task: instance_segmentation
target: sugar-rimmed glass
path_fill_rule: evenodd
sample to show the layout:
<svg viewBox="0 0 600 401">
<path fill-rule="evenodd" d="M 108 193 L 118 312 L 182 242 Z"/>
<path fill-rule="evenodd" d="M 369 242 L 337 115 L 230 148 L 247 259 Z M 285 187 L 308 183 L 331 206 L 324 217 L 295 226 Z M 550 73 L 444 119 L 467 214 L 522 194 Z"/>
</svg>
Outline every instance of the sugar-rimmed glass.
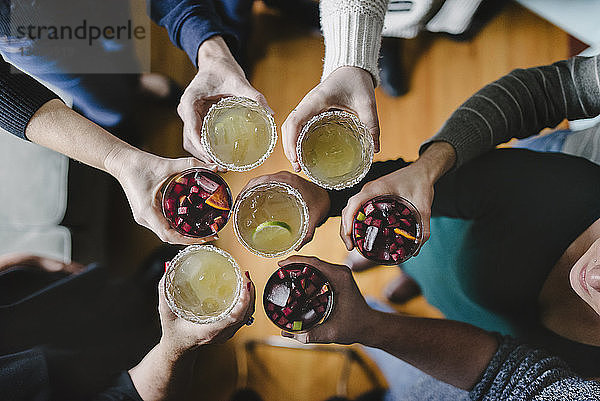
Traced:
<svg viewBox="0 0 600 401">
<path fill-rule="evenodd" d="M 285 183 L 274 181 L 256 185 L 245 190 L 239 195 L 234 204 L 233 217 L 234 230 L 239 241 L 249 250 L 257 255 L 264 257 L 276 257 L 287 253 L 299 246 L 306 235 L 308 230 L 308 207 L 301 195 L 295 188 Z"/>
<path fill-rule="evenodd" d="M 169 178 L 163 186 L 161 193 L 161 200 L 162 212 L 172 228 L 182 235 L 194 238 L 203 238 L 215 234 L 222 229 L 230 218 L 232 201 L 233 201 L 230 189 L 225 180 L 217 174 L 204 168 L 192 168 L 176 174 Z"/>
<path fill-rule="evenodd" d="M 311 181 L 324 188 L 338 190 L 354 186 L 364 178 L 371 166 L 374 153 L 374 147 L 373 138 L 366 128 L 356 116 L 348 112 L 335 110 L 321 113 L 311 118 L 302 129 L 297 142 L 296 151 L 301 168 Z"/>
<path fill-rule="evenodd" d="M 267 282 L 263 294 L 263 305 L 266 315 L 276 326 L 285 331 L 293 333 L 303 333 L 326 321 L 332 311 L 334 303 L 334 291 L 328 279 L 321 271 L 310 265 L 303 263 L 292 263 L 282 267 L 273 273 Z"/>
<path fill-rule="evenodd" d="M 418 210 L 409 200 L 399 196 L 389 194 L 375 197 L 361 205 L 353 221 L 352 237 L 354 245 L 363 256 L 380 264 L 389 265 L 397 265 L 409 259 L 417 253 L 423 242 L 423 225 L 422 218 Z"/>
<path fill-rule="evenodd" d="M 277 140 L 276 126 L 272 115 L 256 101 L 243 97 L 226 97 L 211 106 L 203 121 L 201 136 L 201 144 L 215 162 L 218 165 L 232 171 L 247 171 L 255 168 L 262 164 L 270 155 L 273 151 Z"/>
<path fill-rule="evenodd" d="M 164 287 L 167 303 L 172 311 L 178 316 L 194 323 L 212 323 L 222 319 L 228 315 L 240 298 L 243 281 L 240 269 L 237 263 L 230 254 L 221 249 L 211 245 L 191 245 L 179 252 L 168 264 L 165 275 Z M 203 267 L 203 261 L 208 265 Z"/>
</svg>

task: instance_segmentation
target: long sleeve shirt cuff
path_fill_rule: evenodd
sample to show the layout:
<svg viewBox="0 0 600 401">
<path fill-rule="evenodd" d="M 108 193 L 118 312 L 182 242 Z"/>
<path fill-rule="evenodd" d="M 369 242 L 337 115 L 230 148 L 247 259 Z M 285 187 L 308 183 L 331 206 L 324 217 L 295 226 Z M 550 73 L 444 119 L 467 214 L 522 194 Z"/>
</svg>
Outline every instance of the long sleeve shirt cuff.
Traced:
<svg viewBox="0 0 600 401">
<path fill-rule="evenodd" d="M 23 139 L 27 139 L 25 134 L 28 123 L 36 112 L 40 108 L 47 102 L 58 97 L 55 93 L 33 78 L 13 68 L 3 60 L 1 60 L 0 75 L 0 84 L 2 88 L 0 92 L 0 128 L 5 130 Z"/>
<path fill-rule="evenodd" d="M 187 53 L 193 64 L 197 67 L 197 56 L 200 45 L 206 40 L 213 36 L 222 36 L 232 51 L 236 50 L 238 43 L 238 39 L 233 30 L 226 25 L 218 14 L 212 1 L 198 2 L 188 0 L 180 1 L 168 0 L 160 1 L 154 0 L 150 2 L 152 19 L 159 25 L 165 27 L 172 42 Z"/>
<path fill-rule="evenodd" d="M 214 20 L 204 19 L 192 14 L 182 24 L 179 35 L 180 41 L 179 46 L 185 51 L 192 62 L 197 68 L 197 56 L 200 45 L 206 40 L 214 36 L 222 36 L 228 46 L 234 53 L 238 45 L 238 38 L 232 30 L 219 22 Z"/>
</svg>

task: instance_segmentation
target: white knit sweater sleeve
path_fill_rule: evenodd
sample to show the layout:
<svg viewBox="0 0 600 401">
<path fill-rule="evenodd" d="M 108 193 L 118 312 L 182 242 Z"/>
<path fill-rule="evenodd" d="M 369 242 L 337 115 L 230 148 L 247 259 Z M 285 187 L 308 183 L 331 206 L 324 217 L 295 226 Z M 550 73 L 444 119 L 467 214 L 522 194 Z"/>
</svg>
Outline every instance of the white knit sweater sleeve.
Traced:
<svg viewBox="0 0 600 401">
<path fill-rule="evenodd" d="M 371 73 L 375 82 L 379 84 L 379 75 L 377 63 L 379 54 L 383 24 L 389 0 L 320 0 L 320 7 L 321 25 L 325 43 L 325 54 L 322 80 L 337 68 L 344 66 L 350 66 L 359 67 Z"/>
</svg>

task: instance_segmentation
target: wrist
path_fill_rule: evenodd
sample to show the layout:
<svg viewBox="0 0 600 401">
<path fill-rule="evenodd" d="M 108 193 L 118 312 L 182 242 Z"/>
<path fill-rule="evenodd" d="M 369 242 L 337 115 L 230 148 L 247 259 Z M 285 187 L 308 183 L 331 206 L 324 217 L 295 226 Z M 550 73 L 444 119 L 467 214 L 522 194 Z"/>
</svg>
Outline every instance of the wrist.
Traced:
<svg viewBox="0 0 600 401">
<path fill-rule="evenodd" d="M 230 51 L 224 39 L 220 36 L 213 36 L 201 43 L 198 49 L 197 60 L 197 65 L 199 66 L 204 63 L 210 60 L 234 60 L 233 56 Z"/>
<path fill-rule="evenodd" d="M 373 348 L 382 348 L 382 340 L 388 337 L 387 329 L 390 325 L 389 318 L 391 314 L 384 312 L 369 308 L 370 310 L 361 321 L 361 326 L 358 332 L 360 333 L 356 342 L 362 345 Z M 389 336 L 393 338 L 401 335 L 401 333 L 390 333 Z M 394 315 L 398 317 L 402 315 Z"/>
<path fill-rule="evenodd" d="M 196 351 L 200 346 L 186 347 L 182 347 L 178 344 L 174 345 L 173 343 L 166 340 L 163 335 L 160 340 L 156 347 L 157 353 L 159 355 L 160 359 L 171 366 L 183 361 L 190 361 L 194 359 L 196 355 Z"/>
<path fill-rule="evenodd" d="M 430 183 L 433 185 L 447 172 L 454 166 L 456 159 L 456 153 L 453 147 L 449 143 L 443 142 L 433 142 L 412 165 L 412 167 L 419 170 L 419 174 Z"/>
<path fill-rule="evenodd" d="M 127 172 L 136 170 L 138 166 L 142 165 L 144 160 L 149 154 L 134 147 L 124 143 L 115 146 L 106 156 L 103 163 L 104 169 L 107 172 L 119 181 L 121 181 L 123 175 Z"/>
</svg>

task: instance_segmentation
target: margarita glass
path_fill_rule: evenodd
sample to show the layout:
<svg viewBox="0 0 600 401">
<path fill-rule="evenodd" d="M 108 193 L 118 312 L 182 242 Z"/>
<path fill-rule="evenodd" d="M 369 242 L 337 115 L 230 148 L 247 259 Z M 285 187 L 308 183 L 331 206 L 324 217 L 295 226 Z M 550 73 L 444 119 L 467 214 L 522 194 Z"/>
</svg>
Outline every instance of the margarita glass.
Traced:
<svg viewBox="0 0 600 401">
<path fill-rule="evenodd" d="M 277 133 L 273 117 L 259 104 L 251 99 L 240 97 L 227 97 L 214 104 L 209 110 L 203 121 L 201 139 L 202 145 L 218 165 L 233 171 L 245 171 L 255 168 L 264 162 L 272 152 L 277 140 Z"/>
<path fill-rule="evenodd" d="M 308 331 L 327 319 L 333 307 L 334 298 L 332 286 L 327 279 L 318 269 L 303 263 L 292 263 L 278 269 L 268 280 L 263 295 L 263 303 L 266 314 L 273 323 L 281 329 L 288 332 L 299 333 Z"/>
<path fill-rule="evenodd" d="M 168 264 L 165 276 L 165 293 L 167 302 L 170 308 L 177 316 L 196 323 L 211 323 L 221 319 L 229 314 L 240 297 L 243 281 L 239 266 L 230 254 L 212 245 L 193 245 L 187 247 L 176 255 Z"/>
<path fill-rule="evenodd" d="M 282 255 L 299 246 L 308 231 L 308 208 L 300 193 L 294 188 L 286 183 L 276 182 L 270 182 L 257 185 L 247 189 L 241 193 L 236 201 L 233 212 L 234 229 L 237 237 L 246 248 L 257 255 L 265 257 L 274 257 Z"/>
<path fill-rule="evenodd" d="M 217 174 L 202 168 L 193 168 L 174 175 L 167 181 L 162 192 L 162 210 L 171 227 L 183 235 L 196 238 L 201 238 L 215 234 L 223 228 L 229 219 L 232 197 L 230 190 L 226 182 Z"/>
<path fill-rule="evenodd" d="M 354 218 L 353 227 L 353 240 L 354 244 L 363 256 L 381 264 L 393 265 L 402 263 L 417 253 L 423 241 L 423 226 L 420 214 L 414 205 L 406 199 L 395 195 L 383 195 L 374 198 L 363 204 Z"/>
<path fill-rule="evenodd" d="M 310 119 L 304 126 L 300 134 L 296 149 L 300 166 L 309 179 L 324 188 L 338 190 L 356 185 L 367 173 L 373 160 L 374 146 L 372 137 L 366 128 L 355 115 L 342 111 L 329 111 L 317 115 Z"/>
</svg>

